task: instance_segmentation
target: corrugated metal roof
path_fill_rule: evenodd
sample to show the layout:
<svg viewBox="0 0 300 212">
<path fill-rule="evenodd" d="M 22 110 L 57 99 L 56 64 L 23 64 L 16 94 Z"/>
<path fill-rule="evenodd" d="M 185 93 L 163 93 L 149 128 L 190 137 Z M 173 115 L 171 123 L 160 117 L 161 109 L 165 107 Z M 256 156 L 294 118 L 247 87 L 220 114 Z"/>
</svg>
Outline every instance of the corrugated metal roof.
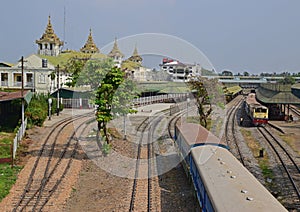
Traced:
<svg viewBox="0 0 300 212">
<path fill-rule="evenodd" d="M 300 104 L 300 99 L 293 94 L 292 95 L 291 91 L 276 91 L 260 87 L 261 88 L 258 88 L 256 92 L 256 96 L 258 100 L 264 103 L 275 104 Z"/>
<path fill-rule="evenodd" d="M 0 102 L 9 101 L 16 99 L 20 99 L 22 98 L 21 91 L 16 91 L 18 92 L 0 92 Z M 27 90 L 24 90 L 23 97 L 24 95 L 24 98 L 31 92 Z"/>
<path fill-rule="evenodd" d="M 295 83 L 297 84 L 292 85 L 292 89 L 300 89 L 300 83 Z"/>
</svg>

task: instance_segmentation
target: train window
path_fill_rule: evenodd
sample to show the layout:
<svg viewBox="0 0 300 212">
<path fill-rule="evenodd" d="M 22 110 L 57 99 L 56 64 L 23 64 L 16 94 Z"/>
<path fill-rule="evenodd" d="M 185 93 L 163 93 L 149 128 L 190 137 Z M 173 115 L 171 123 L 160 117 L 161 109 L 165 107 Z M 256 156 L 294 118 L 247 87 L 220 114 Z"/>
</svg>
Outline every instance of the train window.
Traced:
<svg viewBox="0 0 300 212">
<path fill-rule="evenodd" d="M 266 113 L 267 111 L 267 109 L 263 108 L 257 108 L 256 107 L 255 112 Z"/>
</svg>

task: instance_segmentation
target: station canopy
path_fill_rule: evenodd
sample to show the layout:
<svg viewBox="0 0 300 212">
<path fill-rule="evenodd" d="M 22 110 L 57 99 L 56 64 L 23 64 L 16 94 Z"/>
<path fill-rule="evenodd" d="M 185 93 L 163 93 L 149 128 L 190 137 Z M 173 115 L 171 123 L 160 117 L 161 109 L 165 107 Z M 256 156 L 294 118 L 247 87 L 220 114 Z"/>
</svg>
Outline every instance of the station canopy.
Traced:
<svg viewBox="0 0 300 212">
<path fill-rule="evenodd" d="M 239 86 L 233 86 L 229 87 L 226 87 L 225 91 L 224 89 L 225 94 L 230 95 L 234 95 L 242 91 L 242 88 Z"/>
<path fill-rule="evenodd" d="M 291 92 L 291 85 L 273 84 L 269 83 L 267 84 L 261 84 L 259 88 L 256 91 L 256 96 L 258 100 L 264 103 L 271 104 L 300 104 L 300 99 Z"/>
</svg>

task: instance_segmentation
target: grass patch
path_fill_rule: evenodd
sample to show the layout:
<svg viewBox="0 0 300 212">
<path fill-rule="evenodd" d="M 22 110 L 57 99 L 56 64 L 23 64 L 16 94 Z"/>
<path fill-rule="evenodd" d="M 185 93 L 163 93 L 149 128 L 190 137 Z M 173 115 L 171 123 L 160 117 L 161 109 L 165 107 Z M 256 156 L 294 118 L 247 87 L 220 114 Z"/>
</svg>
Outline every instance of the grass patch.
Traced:
<svg viewBox="0 0 300 212">
<path fill-rule="evenodd" d="M 289 145 L 292 149 L 298 153 L 299 156 L 300 154 L 300 146 L 297 142 L 295 138 L 295 136 L 291 135 L 294 133 L 290 133 L 288 134 L 281 134 L 279 135 L 282 140 Z"/>
<path fill-rule="evenodd" d="M 0 158 L 7 158 L 11 157 L 11 145 L 13 141 L 15 134 L 13 133 L 0 132 Z"/>
<path fill-rule="evenodd" d="M 9 193 L 10 189 L 15 182 L 17 178 L 17 174 L 19 173 L 22 168 L 23 167 L 17 166 L 11 167 L 11 165 L 9 164 L 0 164 L 0 201 Z"/>
<path fill-rule="evenodd" d="M 123 137 L 116 128 L 108 128 L 108 133 L 114 138 L 118 139 L 122 139 Z"/>
<path fill-rule="evenodd" d="M 247 144 L 255 158 L 258 160 L 258 163 L 263 175 L 267 186 L 272 186 L 272 181 L 271 183 L 269 179 L 270 179 L 273 181 L 274 176 L 272 171 L 273 170 L 269 168 L 269 159 L 268 155 L 260 145 L 259 142 L 254 139 L 250 131 L 243 129 L 241 129 L 241 132 Z M 264 155 L 263 157 L 259 157 L 260 150 L 262 150 L 264 151 Z"/>
<path fill-rule="evenodd" d="M 15 182 L 18 174 L 22 168 L 21 166 L 17 166 L 11 167 L 11 164 L 5 163 L 4 164 L 0 164 L 0 201 L 8 194 L 12 186 Z M 12 133 L 0 132 L 0 158 L 7 158 L 11 157 L 11 145 L 16 134 Z"/>
</svg>

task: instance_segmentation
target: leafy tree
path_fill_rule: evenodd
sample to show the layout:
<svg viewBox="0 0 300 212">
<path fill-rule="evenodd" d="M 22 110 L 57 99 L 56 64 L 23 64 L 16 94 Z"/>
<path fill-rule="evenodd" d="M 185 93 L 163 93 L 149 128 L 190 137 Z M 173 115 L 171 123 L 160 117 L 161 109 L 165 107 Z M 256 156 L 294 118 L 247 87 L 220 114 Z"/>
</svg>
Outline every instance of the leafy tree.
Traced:
<svg viewBox="0 0 300 212">
<path fill-rule="evenodd" d="M 246 71 L 244 71 L 243 74 L 243 76 L 249 76 L 250 74 Z"/>
<path fill-rule="evenodd" d="M 233 76 L 233 73 L 230 71 L 225 70 L 220 74 L 223 76 Z"/>
<path fill-rule="evenodd" d="M 207 128 L 207 122 L 208 118 L 212 112 L 213 110 L 213 105 L 223 109 L 225 108 L 224 90 L 222 86 L 218 84 L 218 83 L 217 79 L 208 79 L 198 76 L 196 77 L 191 77 L 189 83 L 188 81 L 188 85 L 193 92 L 194 97 L 196 101 L 197 110 L 200 117 L 200 124 Z"/>
<path fill-rule="evenodd" d="M 70 86 L 89 86 L 93 92 L 95 105 L 97 106 L 96 119 L 98 123 L 98 130 L 103 133 L 103 137 L 108 145 L 110 142 L 107 127 L 108 122 L 112 120 L 116 114 L 123 114 L 123 115 L 134 112 L 131 103 L 136 91 L 134 82 L 125 78 L 125 72 L 119 68 L 115 67 L 112 59 L 108 58 L 101 58 L 86 60 L 76 58 L 72 58 L 66 67 L 72 74 Z"/>
<path fill-rule="evenodd" d="M 101 131 L 102 129 L 105 140 L 108 145 L 110 143 L 107 130 L 107 123 L 113 119 L 112 111 L 113 105 L 113 99 L 117 90 L 124 80 L 124 72 L 122 72 L 120 68 L 114 67 L 113 67 L 105 76 L 101 81 L 100 85 L 97 90 L 96 93 L 96 98 L 95 103 L 98 107 L 97 108 L 96 118 L 98 123 L 98 130 Z"/>
<path fill-rule="evenodd" d="M 290 84 L 291 85 L 295 84 L 295 78 L 294 78 L 291 76 L 287 76 L 282 79 L 278 81 L 280 82 L 278 83 L 286 84 Z"/>
</svg>

